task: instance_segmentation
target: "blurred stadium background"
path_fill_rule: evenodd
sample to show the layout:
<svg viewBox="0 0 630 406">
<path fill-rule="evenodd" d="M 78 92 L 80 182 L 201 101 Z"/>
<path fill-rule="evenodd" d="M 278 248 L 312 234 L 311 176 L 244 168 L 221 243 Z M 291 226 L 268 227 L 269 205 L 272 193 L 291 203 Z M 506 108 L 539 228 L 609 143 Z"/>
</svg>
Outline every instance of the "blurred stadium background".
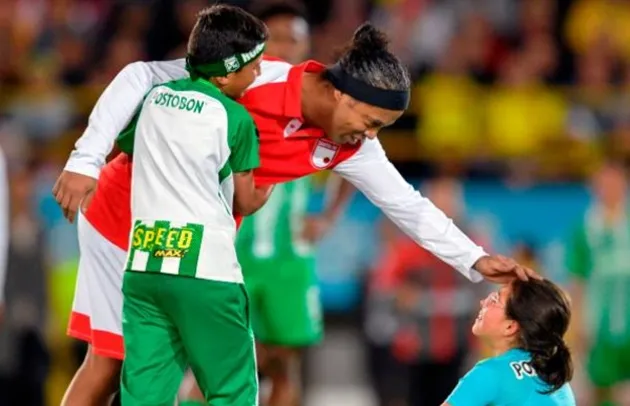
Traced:
<svg viewBox="0 0 630 406">
<path fill-rule="evenodd" d="M 408 65 L 414 79 L 413 104 L 405 116 L 379 136 L 390 158 L 411 183 L 425 188 L 433 200 L 494 251 L 515 256 L 572 290 L 574 282 L 564 260 L 573 254 L 571 235 L 593 203 L 592 181 L 601 199 L 616 199 L 605 192 L 624 187 L 613 170 L 592 177 L 607 157 L 630 164 L 630 0 L 311 0 L 305 2 L 312 35 L 312 58 L 331 63 L 335 52 L 362 21 L 369 19 L 390 34 L 394 50 Z M 181 57 L 197 11 L 210 3 L 202 0 L 1 0 L 0 5 L 0 145 L 5 153 L 10 181 L 10 205 L 10 249 L 6 301 L 0 313 L 0 405 L 40 405 L 37 393 L 42 393 L 47 405 L 57 404 L 86 349 L 64 335 L 73 292 L 78 252 L 74 225 L 65 222 L 49 191 L 100 93 L 122 67 L 131 62 Z M 419 339 L 412 328 L 443 319 L 445 314 L 467 320 L 477 309 L 480 292 L 472 291 L 460 310 L 450 300 L 453 289 L 473 289 L 454 285 L 443 291 L 420 278 L 394 291 L 415 298 L 413 289 L 434 292 L 426 314 L 409 321 L 379 298 L 379 275 L 391 266 L 390 249 L 400 245 L 396 231 L 365 198 L 356 194 L 342 219 L 318 247 L 318 266 L 327 327 L 325 343 L 309 352 L 305 367 L 306 405 L 406 405 L 400 396 L 406 386 L 427 378 L 411 366 L 454 359 L 458 369 L 483 356 L 484 349 L 469 341 L 444 348 L 443 343 L 457 341 L 452 328 L 435 328 L 429 341 Z M 581 366 L 588 328 L 578 322 L 571 329 L 576 359 Z M 573 384 L 583 405 L 592 405 L 589 381 L 580 370 Z M 630 243 L 619 251 L 623 277 L 630 281 Z M 616 303 L 617 314 L 630 326 L 630 304 Z M 313 211 L 321 207 L 322 191 L 313 196 Z M 227 3 L 250 7 L 259 1 L 235 0 Z M 630 394 L 619 394 L 619 405 L 630 405 Z M 441 265 L 428 261 L 426 267 L 438 273 Z M 611 204 L 624 204 L 623 193 Z M 10 404 L 12 394 L 21 401 Z"/>
</svg>

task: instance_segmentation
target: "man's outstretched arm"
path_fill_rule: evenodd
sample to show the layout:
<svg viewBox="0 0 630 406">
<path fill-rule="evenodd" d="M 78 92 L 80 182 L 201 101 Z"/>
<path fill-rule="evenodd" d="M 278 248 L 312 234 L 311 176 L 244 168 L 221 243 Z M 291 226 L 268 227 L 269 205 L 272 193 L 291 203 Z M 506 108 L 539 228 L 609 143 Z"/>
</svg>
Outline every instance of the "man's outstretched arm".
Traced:
<svg viewBox="0 0 630 406">
<path fill-rule="evenodd" d="M 521 266 L 513 260 L 500 256 L 490 256 L 463 233 L 451 220 L 428 199 L 423 196 L 405 180 L 387 158 L 383 149 L 378 140 L 365 140 L 360 150 L 350 159 L 336 166 L 334 170 L 349 181 L 388 216 L 398 227 L 423 247 L 473 281 L 479 281 L 484 277 L 490 281 L 501 283 L 506 282 L 515 277 L 526 279 L 531 276 L 538 277 L 533 271 Z"/>
<path fill-rule="evenodd" d="M 77 141 L 62 173 L 59 177 L 53 189 L 53 194 L 63 210 L 65 216 L 69 221 L 73 221 L 80 202 L 88 196 L 95 188 L 97 179 L 108 155 L 111 151 L 117 136 L 125 127 L 133 116 L 148 91 L 155 85 L 170 80 L 186 76 L 182 61 L 178 60 L 166 62 L 137 62 L 127 65 L 110 84 L 100 97 L 90 115 L 88 126 L 81 137 Z"/>
</svg>

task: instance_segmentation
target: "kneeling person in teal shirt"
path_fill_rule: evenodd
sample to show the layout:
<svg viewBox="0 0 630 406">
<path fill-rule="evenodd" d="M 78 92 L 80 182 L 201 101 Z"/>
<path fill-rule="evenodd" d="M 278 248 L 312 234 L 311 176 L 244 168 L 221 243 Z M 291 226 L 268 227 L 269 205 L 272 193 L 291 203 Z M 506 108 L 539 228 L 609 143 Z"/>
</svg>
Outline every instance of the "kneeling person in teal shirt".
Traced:
<svg viewBox="0 0 630 406">
<path fill-rule="evenodd" d="M 575 399 L 569 383 L 573 373 L 571 355 L 563 339 L 570 321 L 570 305 L 565 295 L 556 285 L 547 280 L 536 280 L 524 281 L 518 280 L 492 293 L 481 302 L 481 309 L 472 329 L 473 333 L 489 344 L 495 353 L 494 357 L 481 361 L 463 378 L 442 406 L 517 406 L 576 406 Z"/>
</svg>

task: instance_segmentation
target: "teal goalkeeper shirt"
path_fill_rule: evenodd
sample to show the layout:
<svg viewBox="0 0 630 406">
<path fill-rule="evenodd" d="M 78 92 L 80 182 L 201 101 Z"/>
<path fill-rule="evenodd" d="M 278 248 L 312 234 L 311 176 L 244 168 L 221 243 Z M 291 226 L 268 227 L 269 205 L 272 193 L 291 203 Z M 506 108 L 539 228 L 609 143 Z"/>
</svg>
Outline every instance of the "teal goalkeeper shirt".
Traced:
<svg viewBox="0 0 630 406">
<path fill-rule="evenodd" d="M 577 405 L 570 384 L 566 384 L 556 391 L 550 394 L 540 394 L 548 388 L 537 376 L 529 364 L 531 357 L 528 352 L 518 349 L 513 349 L 503 354 L 478 362 L 460 381 L 446 401 L 451 406 L 573 406 Z"/>
</svg>

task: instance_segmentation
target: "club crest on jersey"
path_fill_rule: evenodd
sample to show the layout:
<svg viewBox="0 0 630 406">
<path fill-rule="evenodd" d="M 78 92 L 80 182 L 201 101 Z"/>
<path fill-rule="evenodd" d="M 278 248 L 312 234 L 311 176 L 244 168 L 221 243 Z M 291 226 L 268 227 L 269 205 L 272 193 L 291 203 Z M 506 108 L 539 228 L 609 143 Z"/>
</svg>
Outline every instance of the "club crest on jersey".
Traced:
<svg viewBox="0 0 630 406">
<path fill-rule="evenodd" d="M 339 145 L 329 140 L 321 138 L 316 143 L 313 149 L 311 157 L 311 162 L 314 167 L 319 169 L 323 169 L 331 166 L 340 148 Z"/>
<path fill-rule="evenodd" d="M 224 64 L 227 72 L 233 72 L 238 70 L 240 66 L 239 62 L 235 56 L 230 56 L 232 57 L 229 57 L 224 60 Z"/>
</svg>

